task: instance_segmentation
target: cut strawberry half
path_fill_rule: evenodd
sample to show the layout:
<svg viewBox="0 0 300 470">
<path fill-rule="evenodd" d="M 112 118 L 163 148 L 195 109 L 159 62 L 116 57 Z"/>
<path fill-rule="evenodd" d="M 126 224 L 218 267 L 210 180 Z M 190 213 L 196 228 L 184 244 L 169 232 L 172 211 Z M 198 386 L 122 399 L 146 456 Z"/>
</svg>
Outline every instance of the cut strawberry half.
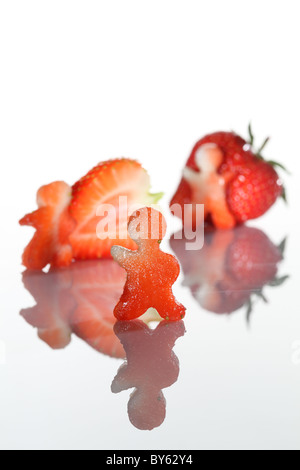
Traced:
<svg viewBox="0 0 300 470">
<path fill-rule="evenodd" d="M 75 225 L 74 221 L 70 215 L 68 209 L 69 204 L 71 200 L 71 187 L 63 182 L 55 182 L 45 186 L 38 191 L 37 198 L 38 209 L 20 220 L 20 225 L 24 225 L 33 226 L 37 231 L 23 253 L 23 264 L 27 269 L 36 270 L 40 270 L 49 264 L 53 266 L 68 266 L 72 260 L 72 249 L 69 240 L 69 236 Z"/>
<path fill-rule="evenodd" d="M 137 209 L 146 205 L 154 204 L 161 198 L 162 194 L 150 194 L 150 179 L 144 168 L 136 161 L 124 158 L 101 163 L 93 169 L 73 186 L 72 200 L 70 206 L 70 213 L 76 221 L 77 225 L 70 238 L 75 259 L 92 259 L 104 257 L 111 257 L 110 251 L 112 246 L 117 244 L 128 248 L 135 249 L 137 245 L 128 237 L 127 230 L 128 217 Z M 109 209 L 111 205 L 113 210 Z"/>
</svg>

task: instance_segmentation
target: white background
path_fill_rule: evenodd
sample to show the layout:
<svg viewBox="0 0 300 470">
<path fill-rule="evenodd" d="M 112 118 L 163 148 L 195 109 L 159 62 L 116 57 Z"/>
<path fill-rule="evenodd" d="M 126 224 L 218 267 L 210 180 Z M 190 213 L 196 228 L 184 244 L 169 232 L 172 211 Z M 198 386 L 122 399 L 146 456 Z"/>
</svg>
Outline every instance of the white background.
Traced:
<svg viewBox="0 0 300 470">
<path fill-rule="evenodd" d="M 197 1 L 157 0 L 150 1 L 0 0 L 0 144 L 1 166 L 0 203 L 1 217 L 1 284 L 0 339 L 6 346 L 7 361 L 0 370 L 3 374 L 0 426 L 0 447 L 95 447 L 99 448 L 146 447 L 296 447 L 299 434 L 299 370 L 290 364 L 290 349 L 293 341 L 300 339 L 298 287 L 299 247 L 299 188 L 300 168 L 299 141 L 300 77 L 299 54 L 300 35 L 299 22 L 300 5 L 298 0 Z M 17 317 L 20 308 L 33 304 L 29 294 L 22 290 L 20 256 L 31 235 L 30 229 L 19 228 L 17 221 L 27 212 L 35 209 L 35 194 L 40 185 L 63 179 L 71 185 L 99 161 L 113 157 L 124 156 L 139 159 L 151 175 L 153 190 L 165 192 L 164 205 L 168 203 L 180 177 L 181 170 L 194 142 L 208 132 L 233 129 L 244 136 L 250 119 L 259 143 L 267 135 L 273 136 L 265 156 L 282 161 L 293 175 L 285 177 L 290 204 L 288 209 L 280 202 L 263 218 L 252 224 L 267 229 L 272 239 L 277 242 L 287 233 L 291 234 L 286 269 L 294 272 L 293 281 L 286 290 L 275 294 L 276 309 L 266 317 L 257 315 L 251 340 L 241 317 L 235 317 L 229 329 L 227 320 L 203 314 L 190 322 L 199 325 L 181 346 L 184 366 L 177 394 L 170 390 L 170 404 L 180 411 L 170 417 L 169 428 L 184 430 L 184 436 L 175 433 L 169 437 L 163 428 L 147 436 L 136 431 L 129 433 L 125 417 L 118 434 L 119 413 L 124 413 L 127 397 L 123 397 L 122 410 L 111 413 L 109 387 L 101 403 L 101 393 L 98 388 L 105 375 L 99 369 L 94 389 L 87 385 L 100 359 L 81 343 L 67 350 L 63 360 L 38 342 L 32 329 Z M 219 357 L 225 353 L 231 382 L 225 373 L 215 385 L 225 391 L 221 397 L 206 384 L 211 369 L 220 371 Z M 65 376 L 65 369 L 77 372 L 61 391 L 56 384 Z M 109 379 L 117 365 L 104 357 L 102 366 Z M 75 388 L 80 395 L 88 394 L 84 406 L 71 401 Z M 201 357 L 205 359 L 201 380 L 196 345 L 202 343 Z M 106 426 L 98 430 L 99 416 L 93 407 L 97 402 Z M 238 346 L 250 346 L 239 361 Z M 296 385 L 291 393 L 285 389 L 285 380 Z M 37 393 L 37 370 L 42 378 L 41 387 Z M 245 380 L 252 384 L 253 390 L 242 388 Z M 265 412 L 266 418 L 263 423 L 254 420 Z M 269 316 L 274 319 L 269 337 Z M 196 389 L 185 387 L 193 379 Z M 287 407 L 277 405 L 280 396 Z M 241 391 L 239 402 L 233 389 Z M 189 304 L 188 292 L 181 294 Z M 270 390 L 277 390 L 273 401 Z M 277 376 L 279 362 L 283 370 Z M 223 350 L 232 341 L 233 347 Z M 287 319 L 283 326 L 283 311 Z"/>
</svg>

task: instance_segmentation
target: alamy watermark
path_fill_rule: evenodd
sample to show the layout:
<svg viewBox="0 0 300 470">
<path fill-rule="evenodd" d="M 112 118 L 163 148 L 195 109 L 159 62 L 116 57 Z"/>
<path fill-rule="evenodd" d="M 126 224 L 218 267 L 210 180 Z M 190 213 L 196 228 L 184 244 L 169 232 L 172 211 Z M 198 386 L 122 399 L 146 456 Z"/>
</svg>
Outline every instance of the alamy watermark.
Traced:
<svg viewBox="0 0 300 470">
<path fill-rule="evenodd" d="M 292 344 L 292 351 L 291 360 L 292 362 L 295 366 L 299 366 L 300 364 L 300 340 L 295 340 Z"/>
<path fill-rule="evenodd" d="M 120 196 L 118 199 L 118 205 L 114 204 L 100 204 L 96 211 L 96 215 L 99 219 L 96 231 L 98 238 L 102 240 L 109 238 L 122 240 L 127 238 L 127 233 L 124 229 L 130 216 L 138 211 L 143 206 L 136 204 L 128 204 L 128 200 L 127 196 Z M 182 232 L 178 232 L 174 237 L 177 239 L 184 239 L 186 242 L 186 251 L 199 250 L 203 247 L 204 241 L 204 204 L 184 204 L 183 207 L 179 204 L 174 204 L 170 207 L 171 213 L 184 220 L 184 226 Z M 142 239 L 160 239 L 161 222 L 158 217 L 162 217 L 159 205 L 151 204 L 152 212 L 148 222 L 148 230 L 143 230 Z M 139 234 L 140 239 L 138 216 L 135 221 L 135 232 L 131 231 L 130 237 L 135 239 L 135 234 Z"/>
<path fill-rule="evenodd" d="M 5 365 L 6 363 L 6 347 L 5 342 L 0 340 L 0 365 Z"/>
</svg>

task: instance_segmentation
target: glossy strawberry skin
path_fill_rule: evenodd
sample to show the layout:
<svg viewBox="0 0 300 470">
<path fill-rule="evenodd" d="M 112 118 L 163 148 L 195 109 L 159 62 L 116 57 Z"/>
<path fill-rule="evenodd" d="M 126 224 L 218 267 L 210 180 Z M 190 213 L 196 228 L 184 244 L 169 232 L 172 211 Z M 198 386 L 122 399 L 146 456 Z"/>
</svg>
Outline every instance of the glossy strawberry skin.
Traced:
<svg viewBox="0 0 300 470">
<path fill-rule="evenodd" d="M 246 141 L 236 134 L 232 132 L 222 132 L 222 131 L 207 135 L 198 141 L 195 145 L 187 162 L 187 166 L 197 171 L 197 167 L 195 163 L 195 156 L 197 151 L 202 145 L 210 143 L 216 144 L 222 151 L 224 155 L 224 160 L 222 165 L 220 168 L 220 173 L 224 173 L 228 171 L 239 171 L 241 167 L 243 168 L 245 164 L 253 159 L 254 155 Z"/>
<path fill-rule="evenodd" d="M 282 194 L 282 186 L 279 180 L 279 176 L 271 165 L 263 161 L 258 161 L 244 168 L 243 168 L 239 175 L 234 178 L 229 184 L 227 190 L 227 201 L 229 209 L 234 216 L 237 223 L 242 223 L 248 220 L 257 218 L 261 216 L 271 208 L 276 201 Z"/>
</svg>

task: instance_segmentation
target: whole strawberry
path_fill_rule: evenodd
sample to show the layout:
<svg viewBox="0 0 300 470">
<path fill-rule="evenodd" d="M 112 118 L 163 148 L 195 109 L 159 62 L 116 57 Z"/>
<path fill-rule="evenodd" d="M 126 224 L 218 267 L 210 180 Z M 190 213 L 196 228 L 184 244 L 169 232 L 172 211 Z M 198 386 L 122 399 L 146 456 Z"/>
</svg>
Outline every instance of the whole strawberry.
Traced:
<svg viewBox="0 0 300 470">
<path fill-rule="evenodd" d="M 204 220 L 213 224 L 216 228 L 229 229 L 248 220 L 257 218 L 267 212 L 280 196 L 285 197 L 285 192 L 281 181 L 275 167 L 285 168 L 276 162 L 264 160 L 261 154 L 269 139 L 266 140 L 256 153 L 253 147 L 254 140 L 251 126 L 249 126 L 249 142 L 232 132 L 218 132 L 206 136 L 196 143 L 184 169 L 182 179 L 170 205 L 173 213 L 183 219 L 184 224 L 196 225 L 196 204 L 204 204 Z"/>
</svg>

